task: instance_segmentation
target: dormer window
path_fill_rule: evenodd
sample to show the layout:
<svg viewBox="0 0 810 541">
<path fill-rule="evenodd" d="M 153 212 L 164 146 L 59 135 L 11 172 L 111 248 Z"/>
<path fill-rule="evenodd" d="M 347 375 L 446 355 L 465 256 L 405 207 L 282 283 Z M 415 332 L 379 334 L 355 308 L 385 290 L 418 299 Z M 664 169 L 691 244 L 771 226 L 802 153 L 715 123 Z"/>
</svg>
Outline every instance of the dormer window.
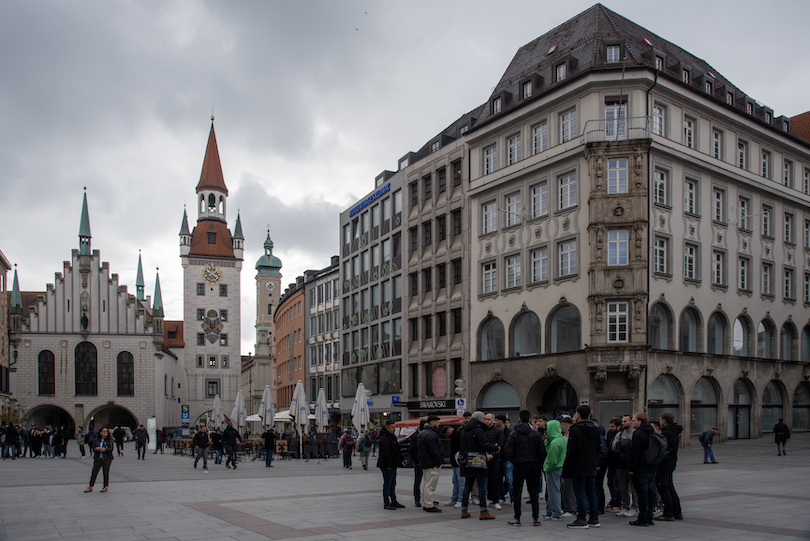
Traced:
<svg viewBox="0 0 810 541">
<path fill-rule="evenodd" d="M 214 231 L 209 231 L 208 234 L 208 244 L 211 245 L 215 245 L 216 243 L 216 232 Z"/>
<path fill-rule="evenodd" d="M 564 63 L 560 63 L 556 68 L 556 81 L 561 81 L 565 79 L 566 78 L 567 70 L 567 65 Z"/>
<path fill-rule="evenodd" d="M 785 133 L 789 133 L 789 122 L 785 120 L 783 123 L 783 130 Z"/>
<path fill-rule="evenodd" d="M 502 108 L 502 100 L 501 98 L 497 98 L 493 100 L 492 105 L 492 114 L 497 114 L 501 112 Z"/>
<path fill-rule="evenodd" d="M 683 69 L 682 72 L 682 82 L 686 84 L 690 84 L 690 73 L 687 69 Z"/>
<path fill-rule="evenodd" d="M 753 113 L 753 105 L 751 102 L 747 102 L 749 103 L 746 103 L 746 112 L 747 114 L 752 115 Z"/>
<path fill-rule="evenodd" d="M 734 96 L 732 92 L 727 92 L 726 97 L 726 103 L 730 105 L 733 105 L 734 103 Z"/>
<path fill-rule="evenodd" d="M 713 85 L 711 81 L 705 81 L 704 84 L 704 90 L 706 94 L 712 95 L 713 93 Z"/>
<path fill-rule="evenodd" d="M 655 69 L 661 72 L 664 68 L 664 60 L 661 56 L 656 56 L 655 59 Z"/>
<path fill-rule="evenodd" d="M 527 82 L 523 84 L 523 89 L 522 87 L 523 95 L 523 100 L 532 96 L 533 86 L 532 81 L 527 81 Z"/>
<path fill-rule="evenodd" d="M 771 113 L 767 112 L 765 114 L 765 119 L 766 123 L 771 124 L 772 122 L 772 117 Z"/>
<path fill-rule="evenodd" d="M 401 170 L 408 167 L 409 163 L 409 162 L 408 158 L 404 158 L 400 160 L 399 165 L 399 170 Z"/>
<path fill-rule="evenodd" d="M 606 61 L 609 63 L 613 63 L 621 61 L 621 55 L 620 51 L 621 49 L 619 45 L 609 45 L 606 49 Z"/>
<path fill-rule="evenodd" d="M 440 147 L 440 142 L 438 141 L 436 142 L 434 142 L 431 146 L 431 153 L 438 151 Z"/>
<path fill-rule="evenodd" d="M 466 125 L 462 126 L 459 132 L 460 135 L 462 135 L 466 134 L 469 130 L 469 125 Z"/>
</svg>

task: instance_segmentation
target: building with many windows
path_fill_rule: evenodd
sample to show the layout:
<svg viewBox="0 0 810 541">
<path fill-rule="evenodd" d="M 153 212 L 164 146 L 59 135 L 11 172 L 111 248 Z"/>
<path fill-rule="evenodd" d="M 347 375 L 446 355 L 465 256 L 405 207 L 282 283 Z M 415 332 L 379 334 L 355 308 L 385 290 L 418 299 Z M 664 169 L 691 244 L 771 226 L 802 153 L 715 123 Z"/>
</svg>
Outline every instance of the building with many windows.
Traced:
<svg viewBox="0 0 810 541">
<path fill-rule="evenodd" d="M 11 269 L 11 265 L 5 256 L 0 250 L 0 400 L 4 401 L 9 398 L 10 382 L 10 363 L 11 365 L 8 327 L 10 298 L 8 291 L 8 273 Z"/>
<path fill-rule="evenodd" d="M 273 314 L 275 319 L 276 335 L 276 376 L 275 385 L 271 387 L 275 397 L 276 411 L 289 410 L 293 392 L 298 381 L 306 383 L 305 356 L 306 348 L 304 332 L 306 323 L 308 319 L 305 314 L 304 276 L 299 276 L 294 283 L 290 284 L 279 299 L 279 303 Z"/>
<path fill-rule="evenodd" d="M 519 49 L 466 137 L 469 159 L 471 385 L 473 405 L 513 413 L 520 407 L 558 415 L 587 402 L 604 425 L 613 415 L 648 409 L 653 418 L 669 409 L 693 436 L 715 425 L 729 438 L 756 437 L 782 417 L 795 429 L 807 429 L 810 402 L 810 145 L 791 131 L 790 119 L 762 106 L 701 59 L 598 4 Z"/>
<path fill-rule="evenodd" d="M 306 311 L 308 322 L 305 335 L 306 345 L 306 386 L 308 399 L 314 405 L 320 389 L 324 389 L 327 405 L 331 413 L 339 413 L 340 397 L 340 369 L 341 365 L 340 342 L 341 330 L 340 303 L 340 265 L 338 256 L 332 256 L 330 266 L 318 271 L 306 271 L 304 277 L 305 281 Z"/>
</svg>

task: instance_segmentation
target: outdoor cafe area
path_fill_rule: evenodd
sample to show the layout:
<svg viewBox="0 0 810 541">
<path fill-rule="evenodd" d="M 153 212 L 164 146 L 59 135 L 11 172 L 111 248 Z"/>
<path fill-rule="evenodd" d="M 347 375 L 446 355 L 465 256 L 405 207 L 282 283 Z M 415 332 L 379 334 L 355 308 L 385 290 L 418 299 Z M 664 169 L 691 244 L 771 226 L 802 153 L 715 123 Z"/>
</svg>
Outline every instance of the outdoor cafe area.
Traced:
<svg viewBox="0 0 810 541">
<path fill-rule="evenodd" d="M 275 457 L 279 459 L 316 458 L 334 458 L 339 456 L 337 435 L 331 432 L 313 433 L 302 437 L 297 434 L 281 432 L 276 442 L 275 449 Z M 253 438 L 236 444 L 236 452 L 240 458 L 265 458 L 265 439 Z M 194 456 L 193 438 L 173 438 L 168 445 L 174 454 L 181 455 Z M 209 458 L 215 454 L 213 448 L 209 446 Z"/>
</svg>

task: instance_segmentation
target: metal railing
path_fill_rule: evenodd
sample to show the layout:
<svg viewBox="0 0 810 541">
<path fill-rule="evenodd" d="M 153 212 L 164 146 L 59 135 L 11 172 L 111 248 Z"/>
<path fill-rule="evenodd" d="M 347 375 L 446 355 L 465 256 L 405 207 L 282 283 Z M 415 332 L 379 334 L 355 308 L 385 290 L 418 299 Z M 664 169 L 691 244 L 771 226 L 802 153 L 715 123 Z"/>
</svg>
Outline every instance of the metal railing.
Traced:
<svg viewBox="0 0 810 541">
<path fill-rule="evenodd" d="M 644 116 L 642 117 L 636 117 L 612 119 L 588 120 L 585 124 L 584 133 L 585 143 L 593 142 L 616 141 L 650 138 L 651 117 Z"/>
</svg>

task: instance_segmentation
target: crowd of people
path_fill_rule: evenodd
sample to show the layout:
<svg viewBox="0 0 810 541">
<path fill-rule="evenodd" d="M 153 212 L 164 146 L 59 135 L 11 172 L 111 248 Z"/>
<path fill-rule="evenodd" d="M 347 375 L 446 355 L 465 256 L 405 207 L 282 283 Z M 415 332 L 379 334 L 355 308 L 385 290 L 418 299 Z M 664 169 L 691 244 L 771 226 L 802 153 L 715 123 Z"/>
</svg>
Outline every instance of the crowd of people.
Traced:
<svg viewBox="0 0 810 541">
<path fill-rule="evenodd" d="M 683 426 L 677 424 L 672 413 L 663 413 L 658 421 L 651 421 L 644 412 L 611 419 L 607 430 L 592 419 L 589 405 L 580 405 L 573 416 L 563 415 L 555 420 L 523 410 L 519 414 L 519 423 L 513 427 L 505 416 L 478 411 L 464 413 L 462 426 L 441 425 L 437 416 L 428 416 L 410 441 L 409 451 L 414 461 L 414 504 L 426 512 L 441 513 L 440 502 L 434 500 L 434 493 L 445 461 L 441 438 L 449 438 L 453 489 L 451 498 L 443 504 L 461 510 L 461 519 L 470 518 L 469 505 L 479 505 L 479 520 L 495 519 L 488 506 L 500 511 L 509 500 L 515 511 L 510 526 L 521 526 L 521 504 L 526 486 L 534 526 L 540 526 L 542 520 L 553 521 L 571 518 L 568 528 L 581 529 L 600 527 L 599 517 L 609 512 L 632 519 L 629 524 L 647 528 L 659 521 L 683 520 L 683 514 L 673 479 Z M 377 465 L 383 476 L 383 508 L 393 510 L 405 507 L 396 497 L 397 470 L 402 462 L 401 450 L 394 433 L 394 421 L 388 421 L 379 437 L 379 457 Z M 546 499 L 544 512 L 540 507 L 540 498 Z M 654 517 L 655 509 L 662 512 Z"/>
</svg>

